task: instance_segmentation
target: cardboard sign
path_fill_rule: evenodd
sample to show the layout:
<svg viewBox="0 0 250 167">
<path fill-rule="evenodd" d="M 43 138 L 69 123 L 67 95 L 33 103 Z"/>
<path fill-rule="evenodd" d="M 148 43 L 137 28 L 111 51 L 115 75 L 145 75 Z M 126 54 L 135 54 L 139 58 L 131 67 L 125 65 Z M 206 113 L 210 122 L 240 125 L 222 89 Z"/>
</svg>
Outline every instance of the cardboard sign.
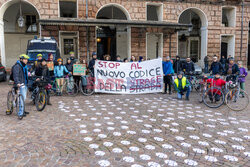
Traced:
<svg viewBox="0 0 250 167">
<path fill-rule="evenodd" d="M 47 62 L 47 66 L 49 70 L 50 71 L 54 71 L 54 65 L 53 61 L 49 61 L 51 62 Z"/>
<path fill-rule="evenodd" d="M 76 76 L 82 76 L 86 75 L 86 65 L 84 64 L 74 64 L 73 67 L 73 75 Z"/>
<path fill-rule="evenodd" d="M 95 92 L 105 93 L 126 94 L 136 94 L 149 93 L 162 92 L 163 84 L 163 76 L 162 59 L 153 59 L 155 60 L 144 61 L 139 63 L 137 62 L 131 62 L 127 63 L 117 62 L 106 61 L 96 60 L 95 67 Z"/>
</svg>

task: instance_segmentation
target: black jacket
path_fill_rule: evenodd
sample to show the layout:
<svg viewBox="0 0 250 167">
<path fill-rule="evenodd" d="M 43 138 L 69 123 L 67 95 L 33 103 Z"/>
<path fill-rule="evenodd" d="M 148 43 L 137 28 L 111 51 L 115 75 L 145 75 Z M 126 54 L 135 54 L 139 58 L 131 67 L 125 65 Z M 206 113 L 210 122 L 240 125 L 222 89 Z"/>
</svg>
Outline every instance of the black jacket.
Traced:
<svg viewBox="0 0 250 167">
<path fill-rule="evenodd" d="M 94 69 L 95 61 L 97 60 L 93 59 L 91 60 L 90 60 L 88 68 L 89 68 L 89 71 L 90 69 L 92 73 L 94 73 Z"/>
<path fill-rule="evenodd" d="M 234 64 L 232 67 L 232 74 L 238 74 L 239 72 L 239 68 L 237 64 Z M 229 64 L 226 65 L 226 70 L 225 71 L 226 73 L 224 74 L 228 74 L 229 66 Z"/>
<path fill-rule="evenodd" d="M 227 59 L 225 58 L 221 58 L 220 61 L 220 63 L 225 65 L 227 63 Z"/>
<path fill-rule="evenodd" d="M 183 69 L 185 69 L 185 73 L 195 72 L 194 63 L 192 62 L 189 63 L 185 62 L 183 66 Z"/>
<path fill-rule="evenodd" d="M 174 72 L 177 73 L 180 71 L 182 71 L 182 62 L 179 60 L 175 60 L 174 65 L 173 63 Z"/>
<path fill-rule="evenodd" d="M 13 66 L 12 70 L 14 82 L 15 85 L 19 84 L 23 84 L 27 85 L 28 83 L 28 70 L 26 65 L 24 66 L 20 61 L 16 61 L 18 62 Z"/>
<path fill-rule="evenodd" d="M 65 67 L 66 67 L 68 71 L 72 73 L 73 71 L 73 63 L 68 64 L 67 62 L 65 65 Z"/>
<path fill-rule="evenodd" d="M 42 77 L 43 76 L 45 80 L 45 81 L 50 82 L 50 73 L 48 67 L 46 66 L 39 65 L 37 69 L 36 67 L 35 75 L 39 77 Z"/>
<path fill-rule="evenodd" d="M 221 74 L 224 70 L 222 64 L 219 62 L 213 62 L 211 65 L 210 70 L 209 68 L 210 73 L 212 70 L 212 74 L 215 75 L 216 73 L 220 73 Z"/>
</svg>

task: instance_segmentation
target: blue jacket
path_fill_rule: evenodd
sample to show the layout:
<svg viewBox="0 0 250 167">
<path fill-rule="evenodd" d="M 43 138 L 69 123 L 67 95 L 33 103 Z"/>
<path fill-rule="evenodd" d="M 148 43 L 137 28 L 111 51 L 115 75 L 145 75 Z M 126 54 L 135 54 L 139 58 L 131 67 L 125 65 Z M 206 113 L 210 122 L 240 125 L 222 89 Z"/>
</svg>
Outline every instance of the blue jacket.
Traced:
<svg viewBox="0 0 250 167">
<path fill-rule="evenodd" d="M 210 73 L 212 70 L 212 74 L 215 75 L 217 73 L 222 73 L 224 70 L 222 64 L 219 62 L 214 62 L 211 64 L 210 71 L 209 69 Z"/>
<path fill-rule="evenodd" d="M 63 65 L 58 66 L 60 65 L 56 66 L 55 65 L 54 71 L 55 77 L 58 78 L 62 78 L 64 75 L 64 71 L 65 73 L 69 73 L 69 72 L 65 66 Z"/>
<path fill-rule="evenodd" d="M 170 61 L 168 62 L 162 62 L 163 68 L 163 72 L 165 75 L 172 74 L 174 73 L 173 66 L 171 62 Z"/>
</svg>

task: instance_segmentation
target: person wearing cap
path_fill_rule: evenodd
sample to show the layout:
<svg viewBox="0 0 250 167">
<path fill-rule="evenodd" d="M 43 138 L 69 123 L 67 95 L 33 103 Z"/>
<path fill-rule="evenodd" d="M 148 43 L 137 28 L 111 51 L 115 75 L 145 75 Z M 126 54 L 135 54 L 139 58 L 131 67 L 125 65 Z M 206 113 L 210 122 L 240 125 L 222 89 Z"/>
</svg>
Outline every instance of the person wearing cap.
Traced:
<svg viewBox="0 0 250 167">
<path fill-rule="evenodd" d="M 218 63 L 218 59 L 216 55 L 214 55 L 213 58 L 213 63 L 212 63 L 210 68 L 209 71 L 210 73 L 211 71 L 213 76 L 214 75 L 218 73 L 223 73 L 224 70 L 222 65 L 219 61 Z"/>
<path fill-rule="evenodd" d="M 186 100 L 189 100 L 189 97 L 191 89 L 190 84 L 186 77 L 182 76 L 185 74 L 183 72 L 179 72 L 176 79 L 174 81 L 174 85 L 177 92 L 177 97 L 178 99 L 182 99 L 182 97 L 186 91 Z"/>
<path fill-rule="evenodd" d="M 171 86 L 172 76 L 174 73 L 173 66 L 170 60 L 170 58 L 171 57 L 167 56 L 162 63 L 163 67 L 163 72 L 164 78 L 165 88 L 164 92 L 166 95 L 167 91 L 167 86 L 169 89 L 168 88 L 169 94 L 173 93 L 171 91 Z"/>
<path fill-rule="evenodd" d="M 20 58 L 12 68 L 12 72 L 14 83 L 14 85 L 18 87 L 20 89 L 20 93 L 23 97 L 23 101 L 21 98 L 20 103 L 24 104 L 26 99 L 27 92 L 28 78 L 28 70 L 27 65 L 29 57 L 29 56 L 25 54 L 22 54 L 18 57 Z M 25 115 L 30 113 L 29 112 L 25 112 L 24 109 L 24 107 L 19 107 L 18 115 L 19 119 L 22 119 L 23 116 L 27 116 Z M 25 105 L 20 105 L 23 106 Z"/>
<path fill-rule="evenodd" d="M 178 56 L 176 56 L 176 60 L 175 60 L 173 65 L 174 71 L 174 72 L 178 74 L 178 72 L 182 71 L 182 62 L 180 61 L 180 57 Z"/>
<path fill-rule="evenodd" d="M 215 88 L 219 88 L 221 89 L 225 86 L 226 82 L 225 80 L 224 82 L 224 80 L 220 78 L 220 74 L 221 73 L 217 72 L 214 77 L 214 78 L 207 79 L 207 84 L 211 84 L 212 87 L 213 85 L 214 89 L 210 90 L 210 92 L 208 92 L 209 97 L 211 102 L 213 102 L 220 101 L 221 95 L 222 97 L 222 92 Z"/>
<path fill-rule="evenodd" d="M 88 68 L 92 73 L 94 75 L 95 61 L 97 60 L 97 56 L 96 52 L 93 52 L 92 55 L 92 59 L 90 60 Z"/>
<path fill-rule="evenodd" d="M 50 77 L 50 72 L 47 66 L 47 64 L 46 59 L 43 58 L 41 63 L 37 69 L 36 67 L 35 75 L 38 77 L 43 77 L 44 81 L 48 83 L 49 84 L 51 82 Z M 50 105 L 51 105 L 50 100 L 50 96 L 49 91 L 45 91 L 47 92 L 47 104 Z M 40 81 L 40 78 L 37 78 L 36 81 Z"/>
<path fill-rule="evenodd" d="M 75 54 L 72 50 L 70 53 L 70 57 L 69 57 L 71 61 L 72 65 L 76 63 L 77 61 L 76 57 L 75 59 Z"/>
<path fill-rule="evenodd" d="M 33 65 L 29 71 L 32 72 L 36 70 L 36 68 L 38 68 L 41 63 L 43 56 L 42 54 L 37 54 L 37 58 Z"/>
<path fill-rule="evenodd" d="M 62 87 L 64 83 L 64 73 L 70 74 L 70 73 L 67 69 L 63 64 L 63 62 L 62 58 L 60 58 L 56 61 L 58 61 L 58 65 L 56 67 L 55 65 L 54 72 L 56 78 L 57 86 L 57 95 L 60 96 L 62 95 Z"/>
</svg>

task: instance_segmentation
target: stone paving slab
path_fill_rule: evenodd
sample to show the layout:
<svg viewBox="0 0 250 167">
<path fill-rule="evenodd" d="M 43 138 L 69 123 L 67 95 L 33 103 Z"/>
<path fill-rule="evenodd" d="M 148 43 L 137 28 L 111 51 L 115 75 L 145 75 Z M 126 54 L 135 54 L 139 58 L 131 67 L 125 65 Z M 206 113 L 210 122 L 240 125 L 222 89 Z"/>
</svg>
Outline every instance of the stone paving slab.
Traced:
<svg viewBox="0 0 250 167">
<path fill-rule="evenodd" d="M 0 83 L 0 90 L 1 94 L 0 101 L 0 124 L 2 128 L 0 130 L 0 166 L 75 166 L 110 166 L 125 167 L 129 166 L 133 167 L 148 166 L 154 167 L 163 166 L 199 166 L 203 167 L 212 166 L 250 166 L 250 110 L 249 106 L 245 111 L 237 112 L 230 111 L 225 105 L 216 110 L 208 108 L 198 102 L 198 97 L 194 92 L 191 96 L 191 101 L 178 101 L 172 96 L 161 94 L 133 95 L 107 95 L 99 94 L 87 97 L 80 95 L 76 97 L 52 97 L 53 106 L 47 106 L 43 112 L 39 112 L 35 111 L 35 107 L 29 102 L 26 106 L 30 114 L 20 122 L 14 113 L 10 116 L 5 116 L 6 104 L 6 96 L 10 86 L 5 83 Z"/>
</svg>

